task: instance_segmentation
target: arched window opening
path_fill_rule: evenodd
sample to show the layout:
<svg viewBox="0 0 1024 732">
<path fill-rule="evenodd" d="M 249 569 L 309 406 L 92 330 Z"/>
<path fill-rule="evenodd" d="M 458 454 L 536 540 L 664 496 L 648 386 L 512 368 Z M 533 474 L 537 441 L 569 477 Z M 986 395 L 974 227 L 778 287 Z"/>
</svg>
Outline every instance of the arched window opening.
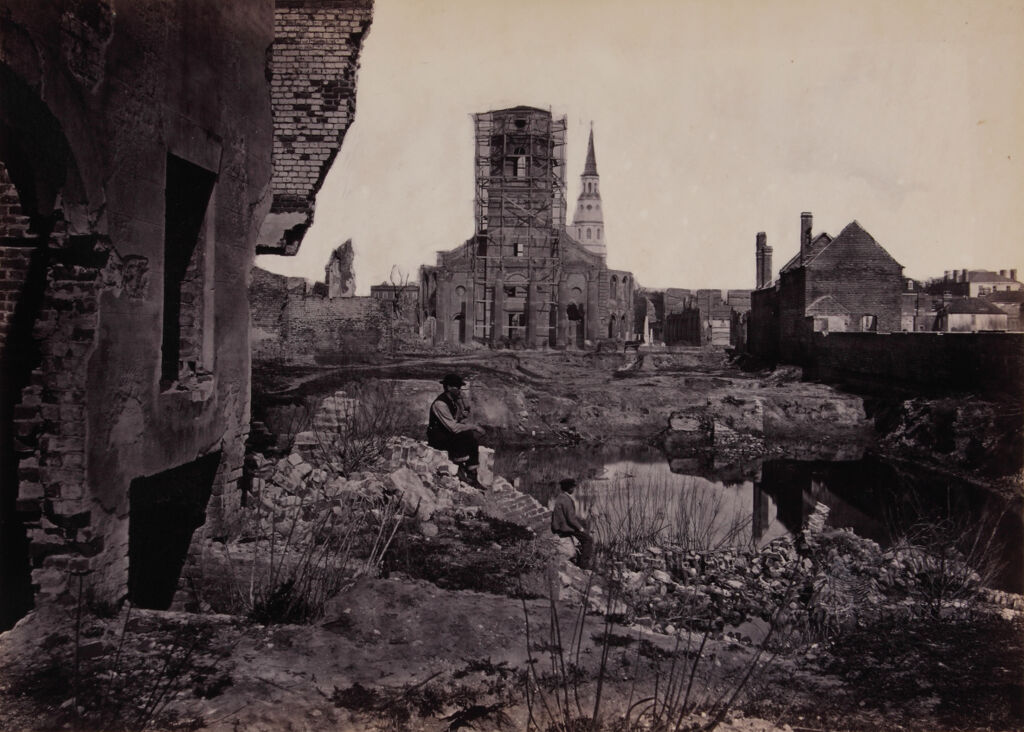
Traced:
<svg viewBox="0 0 1024 732">
<path fill-rule="evenodd" d="M 516 147 L 514 151 L 515 167 L 514 175 L 518 178 L 525 178 L 527 174 L 527 166 L 526 149 L 523 147 Z"/>
</svg>

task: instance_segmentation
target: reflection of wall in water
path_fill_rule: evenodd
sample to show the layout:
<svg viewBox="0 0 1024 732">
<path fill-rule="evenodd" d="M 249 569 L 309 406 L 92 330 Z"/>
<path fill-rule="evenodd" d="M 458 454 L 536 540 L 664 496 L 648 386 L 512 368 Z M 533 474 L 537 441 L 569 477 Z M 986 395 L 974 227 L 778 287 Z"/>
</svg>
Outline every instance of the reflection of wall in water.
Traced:
<svg viewBox="0 0 1024 732">
<path fill-rule="evenodd" d="M 852 528 L 858 535 L 884 542 L 888 537 L 888 527 L 892 525 L 896 494 L 892 487 L 896 485 L 897 477 L 892 470 L 881 464 L 867 461 L 844 463 L 827 463 L 784 460 L 766 461 L 762 468 L 762 477 L 757 486 L 774 499 L 778 507 L 778 518 L 790 532 L 799 532 L 817 504 L 822 503 L 830 509 L 829 526 Z"/>
</svg>

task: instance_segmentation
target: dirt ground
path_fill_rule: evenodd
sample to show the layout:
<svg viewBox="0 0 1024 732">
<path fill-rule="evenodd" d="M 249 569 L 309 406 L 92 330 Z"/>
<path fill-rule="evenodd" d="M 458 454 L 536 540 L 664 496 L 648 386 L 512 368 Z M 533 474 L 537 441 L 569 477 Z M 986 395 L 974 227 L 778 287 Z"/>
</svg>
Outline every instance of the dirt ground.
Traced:
<svg viewBox="0 0 1024 732">
<path fill-rule="evenodd" d="M 697 655 L 700 635 L 678 639 L 637 628 L 611 627 L 609 656 L 601 659 L 605 626 L 602 615 L 585 615 L 578 650 L 561 656 L 551 651 L 552 604 L 546 599 L 517 599 L 462 590 L 444 590 L 423 581 L 380 579 L 362 581 L 330 606 L 318 624 L 265 626 L 234 617 L 146 611 L 83 619 L 77 662 L 70 637 L 77 623 L 74 612 L 30 616 L 3 638 L 4 681 L 0 688 L 0 726 L 6 730 L 106 729 L 280 730 L 459 729 L 455 721 L 478 712 L 471 729 L 525 729 L 532 711 L 535 729 L 561 729 L 557 702 L 568 693 L 573 717 L 588 717 L 593 709 L 596 677 L 603 678 L 601 709 L 610 720 L 672 681 L 687 676 L 698 658 L 691 697 L 705 703 L 731 695 L 756 657 L 760 665 L 719 730 L 819 729 L 1019 729 L 1024 720 L 1021 700 L 1022 624 L 994 620 L 962 627 L 952 636 L 949 625 L 894 637 L 879 629 L 854 634 L 832 648 L 816 647 L 793 656 L 759 657 L 750 645 L 731 639 L 713 640 Z M 570 603 L 556 605 L 563 640 L 571 637 L 579 615 Z M 963 650 L 990 643 L 998 636 L 997 652 L 964 657 Z M 522 695 L 528 677 L 535 686 L 532 710 Z M 710 720 L 697 714 L 682 729 L 694 729 Z M 184 662 L 182 647 L 193 641 L 196 646 Z"/>
</svg>

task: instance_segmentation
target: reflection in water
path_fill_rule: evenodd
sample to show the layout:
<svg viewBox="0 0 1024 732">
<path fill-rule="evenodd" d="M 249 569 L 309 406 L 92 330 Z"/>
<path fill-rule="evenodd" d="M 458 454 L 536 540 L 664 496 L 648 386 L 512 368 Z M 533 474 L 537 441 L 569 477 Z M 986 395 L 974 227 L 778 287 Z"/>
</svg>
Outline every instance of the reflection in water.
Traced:
<svg viewBox="0 0 1024 732">
<path fill-rule="evenodd" d="M 558 479 L 575 476 L 582 484 L 575 497 L 581 510 L 590 514 L 599 539 L 626 535 L 637 541 L 656 535 L 695 549 L 711 549 L 723 546 L 759 546 L 779 536 L 799 531 L 818 502 L 829 506 L 829 524 L 835 528 L 848 528 L 885 546 L 923 522 L 952 522 L 962 534 L 994 535 L 994 544 L 1005 565 L 994 581 L 1000 588 L 1020 592 L 1024 587 L 1022 547 L 1024 543 L 1024 518 L 1019 505 L 1006 502 L 954 478 L 920 469 L 908 470 L 874 459 L 836 462 L 781 460 L 712 467 L 686 457 L 668 461 L 658 449 L 637 445 L 621 448 L 553 448 L 495 454 L 495 471 L 515 481 L 519 488 L 546 504 L 557 491 Z"/>
</svg>

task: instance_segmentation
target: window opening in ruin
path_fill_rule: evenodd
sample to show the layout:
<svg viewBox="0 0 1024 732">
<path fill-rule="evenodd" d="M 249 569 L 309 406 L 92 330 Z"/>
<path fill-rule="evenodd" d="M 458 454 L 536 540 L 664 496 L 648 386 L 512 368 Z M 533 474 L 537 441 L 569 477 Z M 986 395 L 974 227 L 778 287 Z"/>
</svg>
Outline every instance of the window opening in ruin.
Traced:
<svg viewBox="0 0 1024 732">
<path fill-rule="evenodd" d="M 611 298 L 615 299 L 618 295 L 617 278 L 613 275 L 610 280 L 610 286 Z"/>
<path fill-rule="evenodd" d="M 518 257 L 523 256 L 524 252 L 524 248 L 522 243 L 518 241 L 513 241 L 513 256 Z"/>
<path fill-rule="evenodd" d="M 526 125 L 526 120 L 521 118 L 517 118 L 514 122 L 516 128 L 520 129 L 524 129 Z"/>
<path fill-rule="evenodd" d="M 459 343 L 466 343 L 466 334 L 467 330 L 466 323 L 466 311 L 467 305 L 465 301 L 459 303 L 459 313 L 454 317 L 458 322 L 458 337 Z"/>
<path fill-rule="evenodd" d="M 477 256 L 487 256 L 488 246 L 486 237 L 481 236 L 477 238 L 477 251 L 476 249 Z"/>
<path fill-rule="evenodd" d="M 586 230 L 586 237 L 588 240 L 591 239 L 591 230 L 592 229 L 588 228 Z"/>
<path fill-rule="evenodd" d="M 203 241 L 204 221 L 216 178 L 215 174 L 170 154 L 167 158 L 165 201 L 164 258 L 164 288 L 161 381 L 161 389 L 165 390 L 178 381 L 184 367 L 195 373 L 201 360 L 204 287 Z"/>
<path fill-rule="evenodd" d="M 506 314 L 507 316 L 507 336 L 510 341 L 521 340 L 524 335 L 524 330 L 526 326 L 526 316 L 525 312 L 510 312 Z"/>
<path fill-rule="evenodd" d="M 506 159 L 505 166 L 505 175 L 517 178 L 525 178 L 527 175 L 527 167 L 526 148 L 522 146 L 518 146 L 513 149 L 512 154 Z"/>
<path fill-rule="evenodd" d="M 478 298 L 475 304 L 475 317 L 473 334 L 474 338 L 486 340 L 490 337 L 494 295 L 494 287 L 484 287 L 477 289 Z"/>
<path fill-rule="evenodd" d="M 128 595 L 134 606 L 148 609 L 165 610 L 169 608 L 175 594 L 194 531 L 205 522 L 207 507 L 221 455 L 218 451 L 181 466 L 151 476 L 133 479 L 129 489 L 129 562 Z"/>
<path fill-rule="evenodd" d="M 878 325 L 877 322 L 877 316 L 872 314 L 864 314 L 861 319 L 861 330 L 864 332 L 877 332 Z"/>
</svg>

